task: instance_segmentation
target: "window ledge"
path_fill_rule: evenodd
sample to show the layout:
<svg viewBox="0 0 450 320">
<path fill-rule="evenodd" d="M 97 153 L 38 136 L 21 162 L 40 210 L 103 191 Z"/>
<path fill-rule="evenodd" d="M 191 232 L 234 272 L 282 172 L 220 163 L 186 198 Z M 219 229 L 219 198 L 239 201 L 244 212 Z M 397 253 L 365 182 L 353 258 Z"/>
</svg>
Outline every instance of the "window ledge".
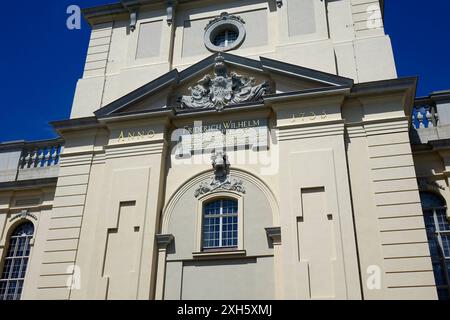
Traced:
<svg viewBox="0 0 450 320">
<path fill-rule="evenodd" d="M 246 250 L 232 250 L 228 251 L 219 251 L 199 252 L 194 252 L 193 254 L 193 258 L 198 259 L 219 258 L 228 258 L 245 257 L 246 255 Z"/>
</svg>

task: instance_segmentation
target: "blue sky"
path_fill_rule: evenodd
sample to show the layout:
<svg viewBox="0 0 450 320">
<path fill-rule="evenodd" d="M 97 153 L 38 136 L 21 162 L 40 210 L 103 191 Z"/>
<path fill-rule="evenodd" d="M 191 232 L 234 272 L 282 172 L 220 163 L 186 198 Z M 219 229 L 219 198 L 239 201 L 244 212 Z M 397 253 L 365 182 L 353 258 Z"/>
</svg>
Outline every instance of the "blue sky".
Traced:
<svg viewBox="0 0 450 320">
<path fill-rule="evenodd" d="M 113 0 L 58 0 L 36 1 L 27 0 L 20 2 L 24 5 L 18 10 L 16 2 L 6 1 L 3 5 L 3 23 L 0 33 L 2 44 L 0 52 L 0 66 L 2 73 L 0 80 L 0 141 L 45 139 L 56 137 L 48 121 L 68 119 L 77 80 L 81 77 L 89 38 L 89 27 L 83 22 L 81 30 L 69 31 L 66 27 L 66 10 L 69 5 L 74 4 L 84 7 L 113 2 Z M 427 95 L 432 91 L 450 89 L 450 64 L 449 60 L 450 44 L 449 38 L 450 28 L 450 0 L 435 0 L 427 2 L 416 0 L 386 0 L 385 28 L 392 40 L 399 76 L 419 76 L 418 95 Z"/>
</svg>

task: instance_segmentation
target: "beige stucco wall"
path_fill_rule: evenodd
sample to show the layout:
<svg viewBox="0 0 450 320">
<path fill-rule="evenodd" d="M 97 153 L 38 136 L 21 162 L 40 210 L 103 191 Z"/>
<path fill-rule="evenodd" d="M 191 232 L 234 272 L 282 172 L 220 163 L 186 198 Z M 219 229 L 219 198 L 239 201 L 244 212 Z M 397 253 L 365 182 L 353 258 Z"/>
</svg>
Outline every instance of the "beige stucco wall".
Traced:
<svg viewBox="0 0 450 320">
<path fill-rule="evenodd" d="M 242 244 L 242 249 L 246 251 L 246 257 L 238 259 L 215 259 L 201 260 L 193 258 L 193 253 L 200 251 L 199 235 L 202 228 L 199 218 L 201 212 L 198 208 L 202 200 L 193 197 L 199 182 L 211 179 L 211 173 L 207 172 L 195 178 L 181 183 L 180 188 L 171 198 L 163 213 L 162 233 L 174 235 L 175 239 L 167 251 L 167 266 L 164 289 L 165 289 L 164 299 L 253 299 L 257 297 L 263 299 L 275 299 L 275 271 L 273 246 L 267 238 L 265 228 L 274 226 L 279 219 L 278 212 L 273 196 L 266 184 L 262 180 L 255 184 L 256 177 L 245 171 L 239 171 L 232 169 L 229 175 L 242 179 L 245 190 L 245 194 L 240 195 L 232 193 L 217 193 L 216 198 L 222 194 L 242 201 L 243 214 L 240 216 L 242 229 L 239 240 Z M 170 172 L 172 176 L 178 171 L 186 171 L 187 167 L 180 166 Z"/>
<path fill-rule="evenodd" d="M 273 212 L 271 204 L 264 193 L 254 184 L 252 180 L 245 179 L 245 175 L 242 179 L 245 190 L 243 197 L 243 232 L 243 236 L 244 248 L 249 256 L 273 256 L 273 251 L 269 249 L 265 228 L 274 226 L 274 219 L 278 219 L 278 212 Z M 198 211 L 190 209 L 187 213 L 185 208 L 197 208 L 198 201 L 200 200 L 193 196 L 199 184 L 191 184 L 191 188 L 183 188 L 181 196 L 177 194 L 176 201 L 170 209 L 170 212 L 164 212 L 164 216 L 170 214 L 162 230 L 164 234 L 173 234 L 176 239 L 184 239 L 178 242 L 171 248 L 174 252 L 169 252 L 167 260 L 188 260 L 192 259 L 192 254 L 198 246 L 196 235 L 202 227 L 198 225 Z M 207 180 L 212 177 L 209 172 L 203 180 Z M 186 170 L 186 167 L 180 167 L 179 170 Z M 230 175 L 235 176 L 234 171 L 231 171 Z M 232 193 L 228 194 L 233 197 Z"/>
<path fill-rule="evenodd" d="M 351 103 L 352 107 L 348 112 L 353 112 L 353 124 L 349 124 L 348 156 L 354 211 L 356 233 L 358 241 L 362 282 L 367 283 L 373 273 L 371 265 L 382 266 L 382 290 L 371 290 L 364 285 L 364 296 L 368 299 L 416 299 L 435 298 L 436 292 L 434 285 L 434 279 L 418 191 L 417 181 L 409 139 L 409 128 L 407 118 L 395 118 L 395 108 L 391 109 L 392 118 L 382 123 L 378 123 L 372 113 L 382 104 L 397 107 L 398 116 L 402 115 L 401 104 L 402 95 L 392 95 L 381 98 L 360 99 Z"/>
<path fill-rule="evenodd" d="M 271 300 L 275 299 L 273 270 L 274 266 L 272 257 L 260 257 L 235 260 L 217 261 L 197 261 L 187 262 L 181 267 L 179 262 L 169 262 L 167 265 L 167 274 L 166 299 L 201 300 L 209 300 L 213 299 L 226 300 L 253 300 L 258 299 L 267 300 Z M 180 277 L 181 274 L 183 279 L 178 279 L 174 281 L 173 277 Z"/>
<path fill-rule="evenodd" d="M 175 117 L 168 115 L 103 120 L 92 129 L 68 129 L 62 132 L 66 142 L 54 204 L 45 240 L 41 240 L 44 252 L 34 263 L 39 264 L 28 285 L 26 298 L 65 299 L 313 299 L 436 299 L 436 291 L 423 221 L 405 114 L 406 88 L 389 94 L 361 93 L 354 95 L 343 89 L 324 95 L 313 95 L 282 100 L 272 100 L 266 106 L 239 111 Z M 221 191 L 217 195 L 235 197 L 242 203 L 239 251 L 234 254 L 200 254 L 201 206 L 202 197 L 195 197 L 195 189 L 213 175 L 209 152 L 200 159 L 195 156 L 185 163 L 174 158 L 172 136 L 173 130 L 192 125 L 195 119 L 206 123 L 231 120 L 243 120 L 266 119 L 259 123 L 269 129 L 268 150 L 243 149 L 230 153 L 230 176 L 243 180 L 245 193 Z M 281 227 L 281 243 L 271 243 L 264 230 L 269 227 Z M 167 249 L 154 241 L 157 234 L 171 234 L 175 239 Z M 369 283 L 374 270 L 379 273 L 380 288 L 373 288 Z M 268 160 L 266 168 L 261 162 L 248 161 L 255 155 Z M 79 286 L 69 287 L 72 276 L 77 276 Z M 140 136 L 128 137 L 124 132 L 145 132 Z M 66 273 L 70 265 L 75 272 Z M 206 196 L 213 198 L 214 192 Z"/>
<path fill-rule="evenodd" d="M 51 211 L 55 194 L 55 187 L 37 187 L 26 190 L 19 188 L 15 190 L 4 191 L 0 191 L 0 259 L 0 269 L 3 270 L 4 257 L 9 245 L 9 237 L 16 227 L 25 222 L 32 222 L 34 226 L 34 236 L 31 242 L 31 248 L 22 295 L 22 299 L 33 299 L 35 290 L 38 285 L 38 280 L 41 274 L 40 269 L 44 252 L 44 245 L 47 237 L 47 233 L 52 223 L 51 218 Z M 24 209 L 29 213 L 26 217 L 17 217 Z"/>
<path fill-rule="evenodd" d="M 342 97 L 337 97 L 290 103 L 274 106 L 277 114 L 277 124 L 279 129 L 280 157 L 283 164 L 278 175 L 279 183 L 284 185 L 284 192 L 280 193 L 281 224 L 284 235 L 282 274 L 285 285 L 284 298 L 295 299 L 360 299 L 360 288 L 356 255 L 356 246 L 352 222 L 351 207 L 343 134 L 344 128 L 340 115 Z M 325 112 L 327 116 L 313 119 L 309 117 L 304 120 L 292 121 L 292 114 L 307 114 L 311 112 L 321 113 Z"/>
<path fill-rule="evenodd" d="M 415 153 L 415 169 L 408 133 L 408 111 L 412 88 L 393 89 L 387 85 L 386 90 L 363 91 L 346 89 L 286 98 L 273 97 L 261 105 L 235 111 L 176 116 L 168 112 L 155 116 L 142 114 L 131 117 L 103 119 L 90 127 L 71 127 L 60 130 L 65 142 L 56 190 L 46 190 L 47 207 L 39 207 L 39 222 L 23 299 L 389 299 L 436 299 L 436 291 L 420 203 L 417 177 L 438 177 L 447 190 L 446 157 L 435 153 Z M 316 0 L 284 0 L 280 9 L 271 1 L 246 0 L 237 2 L 208 1 L 178 6 L 175 23 L 168 27 L 164 9 L 152 7 L 142 8 L 135 32 L 129 29 L 126 15 L 94 21 L 84 76 L 78 83 L 71 119 L 91 115 L 94 111 L 174 68 L 185 69 L 211 54 L 202 45 L 204 24 L 224 11 L 243 16 L 249 37 L 233 54 L 255 58 L 262 56 L 352 78 L 358 83 L 396 77 L 390 41 L 382 28 L 367 28 L 368 8 L 379 1 L 355 0 L 324 1 Z M 247 121 L 256 119 L 268 130 L 268 149 L 256 150 L 250 147 L 228 152 L 232 177 L 242 179 L 245 192 L 216 191 L 201 197 L 195 197 L 195 190 L 213 175 L 209 151 L 203 156 L 194 156 L 185 162 L 174 159 L 172 132 L 200 120 L 206 123 L 226 121 Z M 202 200 L 226 196 L 238 199 L 240 219 L 238 252 L 211 253 L 200 252 Z M 234 71 L 255 77 L 257 82 L 270 79 L 277 94 L 319 87 L 324 83 L 254 72 L 242 66 Z M 183 92 L 196 81 L 191 79 L 180 88 L 169 89 L 129 107 L 129 111 L 142 111 L 155 106 L 162 107 L 176 99 L 172 92 Z M 0 193 L 0 255 L 5 247 L 9 216 L 15 209 L 11 201 L 15 193 Z M 281 241 L 272 241 L 266 234 L 267 227 L 281 227 Z M 171 235 L 175 240 L 165 249 L 156 235 Z M 381 286 L 373 288 L 373 275 Z"/>
<path fill-rule="evenodd" d="M 83 78 L 78 83 L 72 109 L 71 118 L 91 116 L 94 111 L 175 68 L 182 70 L 212 54 L 206 48 L 203 41 L 204 29 L 208 22 L 225 11 L 244 17 L 247 34 L 244 43 L 230 53 L 256 59 L 262 56 L 305 67 L 353 78 L 357 82 L 363 82 L 396 78 L 396 69 L 389 37 L 384 34 L 383 22 L 373 10 L 379 8 L 378 1 L 342 0 L 329 2 L 318 0 L 284 0 L 282 8 L 277 8 L 275 1 L 257 0 L 238 1 L 201 1 L 190 4 L 183 4 L 176 7 L 175 23 L 169 26 L 164 8 L 148 7 L 140 8 L 135 32 L 129 29 L 129 16 L 125 15 L 98 18 L 90 21 L 93 26 Z"/>
</svg>

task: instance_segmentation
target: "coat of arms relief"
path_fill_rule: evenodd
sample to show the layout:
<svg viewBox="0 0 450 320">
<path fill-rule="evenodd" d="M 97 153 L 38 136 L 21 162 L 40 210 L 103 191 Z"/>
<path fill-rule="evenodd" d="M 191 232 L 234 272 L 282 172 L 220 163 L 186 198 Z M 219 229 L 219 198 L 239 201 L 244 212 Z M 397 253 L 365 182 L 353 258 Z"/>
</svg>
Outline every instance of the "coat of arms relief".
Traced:
<svg viewBox="0 0 450 320">
<path fill-rule="evenodd" d="M 195 197 L 197 198 L 201 196 L 215 191 L 222 190 L 233 191 L 245 194 L 246 192 L 242 179 L 232 178 L 229 171 L 230 163 L 228 160 L 228 156 L 222 151 L 218 151 L 210 157 L 212 161 L 212 165 L 214 172 L 214 176 L 207 181 L 201 183 L 195 191 Z"/>
<path fill-rule="evenodd" d="M 214 70 L 215 76 L 207 75 L 202 78 L 195 86 L 189 88 L 191 95 L 181 97 L 181 102 L 180 109 L 215 109 L 222 112 L 224 106 L 238 104 L 246 102 L 258 101 L 270 91 L 270 84 L 266 81 L 259 85 L 255 85 L 257 81 L 252 77 L 244 77 L 234 72 L 228 73 L 224 57 L 219 54 L 215 60 Z"/>
</svg>

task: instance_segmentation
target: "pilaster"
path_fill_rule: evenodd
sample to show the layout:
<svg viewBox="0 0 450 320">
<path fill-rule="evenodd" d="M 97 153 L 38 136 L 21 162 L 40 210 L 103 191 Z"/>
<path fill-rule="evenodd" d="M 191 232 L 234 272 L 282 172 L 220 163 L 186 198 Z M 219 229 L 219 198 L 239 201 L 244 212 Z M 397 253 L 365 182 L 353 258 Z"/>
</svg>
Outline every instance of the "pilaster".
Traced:
<svg viewBox="0 0 450 320">
<path fill-rule="evenodd" d="M 344 122 L 341 117 L 341 108 L 345 95 L 345 90 L 330 96 L 272 106 L 277 116 L 278 141 L 280 152 L 280 162 L 279 183 L 284 186 L 284 191 L 279 195 L 283 241 L 282 247 L 284 299 L 361 299 L 358 264 L 353 222 L 344 137 Z"/>
<path fill-rule="evenodd" d="M 156 287 L 155 300 L 163 300 L 164 298 L 165 277 L 166 263 L 167 249 L 174 239 L 173 235 L 170 234 L 166 235 L 156 234 L 156 240 L 158 248 L 158 259 L 157 274 Z"/>
</svg>

